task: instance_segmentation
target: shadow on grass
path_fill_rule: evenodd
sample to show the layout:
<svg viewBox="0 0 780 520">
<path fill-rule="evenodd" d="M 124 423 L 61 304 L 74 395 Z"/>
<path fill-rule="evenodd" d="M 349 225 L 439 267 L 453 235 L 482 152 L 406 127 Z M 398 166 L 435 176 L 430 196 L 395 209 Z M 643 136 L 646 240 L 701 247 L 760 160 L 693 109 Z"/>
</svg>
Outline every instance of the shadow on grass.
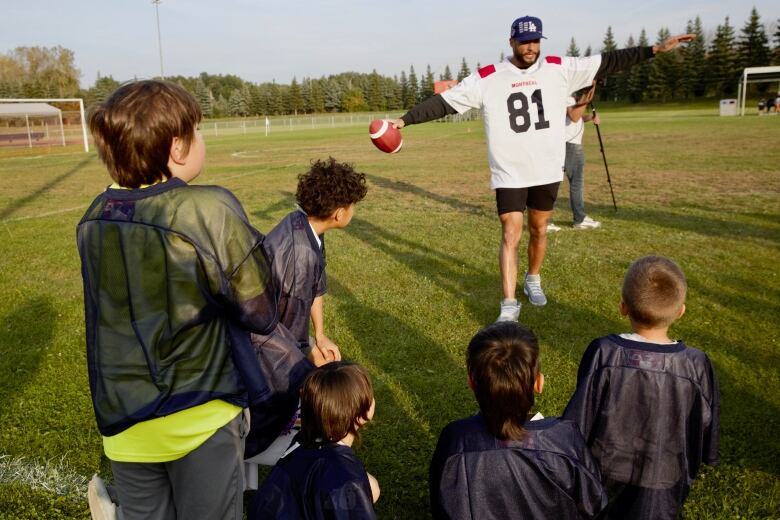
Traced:
<svg viewBox="0 0 780 520">
<path fill-rule="evenodd" d="M 366 220 L 354 217 L 350 226 L 344 229 L 347 233 L 404 264 L 419 275 L 430 279 L 442 288 L 464 302 L 476 320 L 481 323 L 490 323 L 493 312 L 497 310 L 498 286 L 499 281 L 498 273 L 489 274 L 467 264 L 463 259 L 400 236 Z"/>
<path fill-rule="evenodd" d="M 589 210 L 608 216 L 613 219 L 661 226 L 680 231 L 691 232 L 697 234 L 717 237 L 736 238 L 752 238 L 780 242 L 780 230 L 775 226 L 770 225 L 764 226 L 739 222 L 726 218 L 715 218 L 724 216 L 724 213 L 710 209 L 713 218 L 667 209 L 652 209 L 645 207 L 621 207 L 618 201 L 619 210 L 615 213 L 610 205 L 588 204 Z"/>
<path fill-rule="evenodd" d="M 369 471 L 378 477 L 384 495 L 392 500 L 379 501 L 377 508 L 380 517 L 395 518 L 427 518 L 429 514 L 427 470 L 441 428 L 450 421 L 474 413 L 476 405 L 466 385 L 465 369 L 453 362 L 440 345 L 402 320 L 359 302 L 353 293 L 332 276 L 328 282 L 331 295 L 338 308 L 338 313 L 346 316 L 342 321 L 359 348 L 354 360 L 365 366 L 371 375 L 376 390 L 377 408 L 375 423 L 366 430 L 360 456 Z M 452 381 L 461 381 L 460 386 Z"/>
<path fill-rule="evenodd" d="M 14 201 L 5 208 L 0 209 L 0 220 L 4 220 L 26 205 L 32 202 L 52 189 L 87 166 L 96 156 L 92 155 L 83 160 L 72 168 L 30 194 L 20 199 Z"/>
<path fill-rule="evenodd" d="M 454 209 L 472 214 L 487 215 L 488 213 L 484 207 L 477 205 L 461 201 L 456 198 L 442 195 L 429 191 L 407 182 L 394 180 L 372 174 L 366 174 L 367 179 L 379 187 L 399 192 L 406 193 L 433 200 L 440 203 L 447 205 Z"/>
<path fill-rule="evenodd" d="M 56 311 L 50 300 L 43 297 L 36 297 L 20 304 L 0 321 L 0 371 L 3 375 L 3 382 L 0 386 L 0 408 L 3 412 L 18 415 L 12 408 L 12 402 L 28 381 L 34 377 L 47 348 L 52 342 L 54 322 L 56 318 Z"/>
<path fill-rule="evenodd" d="M 271 220 L 275 218 L 277 212 L 284 210 L 290 212 L 294 210 L 296 202 L 295 193 L 283 191 L 278 193 L 280 193 L 281 199 L 269 206 L 252 211 L 252 215 L 257 218 Z M 268 231 L 273 228 L 276 224 L 275 222 Z"/>
</svg>

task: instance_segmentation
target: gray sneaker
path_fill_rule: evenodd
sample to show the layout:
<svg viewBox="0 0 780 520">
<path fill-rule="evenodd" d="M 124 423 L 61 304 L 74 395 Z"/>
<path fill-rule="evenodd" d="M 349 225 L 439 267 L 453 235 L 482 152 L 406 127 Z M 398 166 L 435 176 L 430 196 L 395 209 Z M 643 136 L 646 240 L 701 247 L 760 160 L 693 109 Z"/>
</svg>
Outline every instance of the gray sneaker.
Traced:
<svg viewBox="0 0 780 520">
<path fill-rule="evenodd" d="M 540 275 L 530 275 L 526 273 L 525 276 L 523 287 L 524 294 L 528 297 L 530 304 L 537 306 L 542 306 L 546 305 L 547 301 L 546 297 L 541 287 L 541 280 Z"/>
<path fill-rule="evenodd" d="M 514 299 L 503 299 L 500 305 L 500 315 L 495 322 L 512 321 L 518 322 L 521 306 L 520 302 Z"/>
</svg>

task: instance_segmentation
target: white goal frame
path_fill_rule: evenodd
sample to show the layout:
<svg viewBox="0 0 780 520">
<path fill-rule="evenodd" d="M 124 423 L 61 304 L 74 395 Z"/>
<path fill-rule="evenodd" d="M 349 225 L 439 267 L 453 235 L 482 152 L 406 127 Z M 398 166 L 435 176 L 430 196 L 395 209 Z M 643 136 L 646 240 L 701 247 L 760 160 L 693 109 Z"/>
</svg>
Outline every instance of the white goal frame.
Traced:
<svg viewBox="0 0 780 520">
<path fill-rule="evenodd" d="M 764 67 L 750 67 L 743 70 L 742 78 L 738 88 L 738 103 L 741 109 L 740 115 L 744 117 L 747 92 L 747 85 L 751 83 L 759 83 L 778 82 L 778 91 L 780 91 L 780 66 L 766 66 Z"/>
<path fill-rule="evenodd" d="M 89 143 L 87 131 L 85 114 L 83 98 L 0 98 L 0 103 L 37 103 L 60 102 L 78 102 L 79 104 L 80 118 L 82 130 L 83 143 L 85 152 L 89 152 Z"/>
</svg>

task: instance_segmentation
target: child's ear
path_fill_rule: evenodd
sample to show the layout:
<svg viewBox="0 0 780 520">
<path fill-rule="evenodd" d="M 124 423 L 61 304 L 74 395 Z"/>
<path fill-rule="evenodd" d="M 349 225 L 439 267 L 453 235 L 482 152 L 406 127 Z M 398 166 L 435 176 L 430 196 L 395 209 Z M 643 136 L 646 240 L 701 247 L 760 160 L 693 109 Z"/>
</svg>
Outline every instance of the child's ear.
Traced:
<svg viewBox="0 0 780 520">
<path fill-rule="evenodd" d="M 543 390 L 545 378 L 543 373 L 539 372 L 536 376 L 534 386 L 534 392 L 537 394 L 541 394 Z"/>
<path fill-rule="evenodd" d="M 622 298 L 619 304 L 619 312 L 621 316 L 627 316 L 628 314 L 628 308 L 624 301 L 623 302 Z"/>
<path fill-rule="evenodd" d="M 183 141 L 178 137 L 174 137 L 171 144 L 170 153 L 170 158 L 174 163 L 179 164 L 184 164 L 187 154 L 183 154 Z"/>
<path fill-rule="evenodd" d="M 679 319 L 685 314 L 686 308 L 685 304 L 683 303 L 679 311 L 678 315 L 676 319 Z"/>
</svg>

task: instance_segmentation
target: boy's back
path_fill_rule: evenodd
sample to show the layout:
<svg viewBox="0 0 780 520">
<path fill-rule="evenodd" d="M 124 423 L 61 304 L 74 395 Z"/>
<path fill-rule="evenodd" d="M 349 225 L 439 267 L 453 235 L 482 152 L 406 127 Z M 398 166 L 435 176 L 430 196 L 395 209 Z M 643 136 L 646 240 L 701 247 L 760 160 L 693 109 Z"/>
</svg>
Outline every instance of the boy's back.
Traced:
<svg viewBox="0 0 780 520">
<path fill-rule="evenodd" d="M 242 363 L 238 340 L 249 346 L 247 332 L 240 332 L 226 317 L 232 315 L 252 329 L 261 331 L 275 324 L 275 292 L 268 287 L 270 277 L 257 266 L 268 265 L 261 247 L 262 237 L 249 226 L 239 202 L 227 191 L 217 187 L 191 186 L 176 178 L 141 190 L 109 189 L 96 198 L 80 222 L 77 232 L 84 276 L 89 372 L 94 405 L 101 433 L 111 436 L 138 422 L 166 415 L 217 398 L 245 406 L 244 388 L 257 384 L 249 398 L 256 397 L 263 387 L 254 372 L 242 373 L 243 385 L 237 370 L 257 365 L 253 357 Z M 250 347 L 244 354 L 253 355 Z"/>
<path fill-rule="evenodd" d="M 315 298 L 323 295 L 326 291 L 324 244 L 320 245 L 319 240 L 324 241 L 324 237 L 316 237 L 304 212 L 297 210 L 290 213 L 266 235 L 265 247 L 272 259 L 272 271 L 280 292 L 279 311 L 279 320 L 294 336 L 302 348 L 308 347 L 309 339 L 309 320 L 312 304 Z"/>
<path fill-rule="evenodd" d="M 522 441 L 502 441 L 491 435 L 481 414 L 449 423 L 442 432 L 430 466 L 430 493 L 434 518 L 480 519 L 545 518 L 591 518 L 601 511 L 606 501 L 596 464 L 590 454 L 575 423 L 557 418 L 548 418 L 524 423 L 526 434 Z"/>
<path fill-rule="evenodd" d="M 580 364 L 576 390 L 562 416 L 578 423 L 586 440 L 599 464 L 610 496 L 618 499 L 609 506 L 610 517 L 654 518 L 674 516 L 687 495 L 700 463 L 715 464 L 718 460 L 719 392 L 711 363 L 704 353 L 686 346 L 682 341 L 666 345 L 633 340 L 615 335 L 595 339 L 587 349 Z"/>
</svg>

